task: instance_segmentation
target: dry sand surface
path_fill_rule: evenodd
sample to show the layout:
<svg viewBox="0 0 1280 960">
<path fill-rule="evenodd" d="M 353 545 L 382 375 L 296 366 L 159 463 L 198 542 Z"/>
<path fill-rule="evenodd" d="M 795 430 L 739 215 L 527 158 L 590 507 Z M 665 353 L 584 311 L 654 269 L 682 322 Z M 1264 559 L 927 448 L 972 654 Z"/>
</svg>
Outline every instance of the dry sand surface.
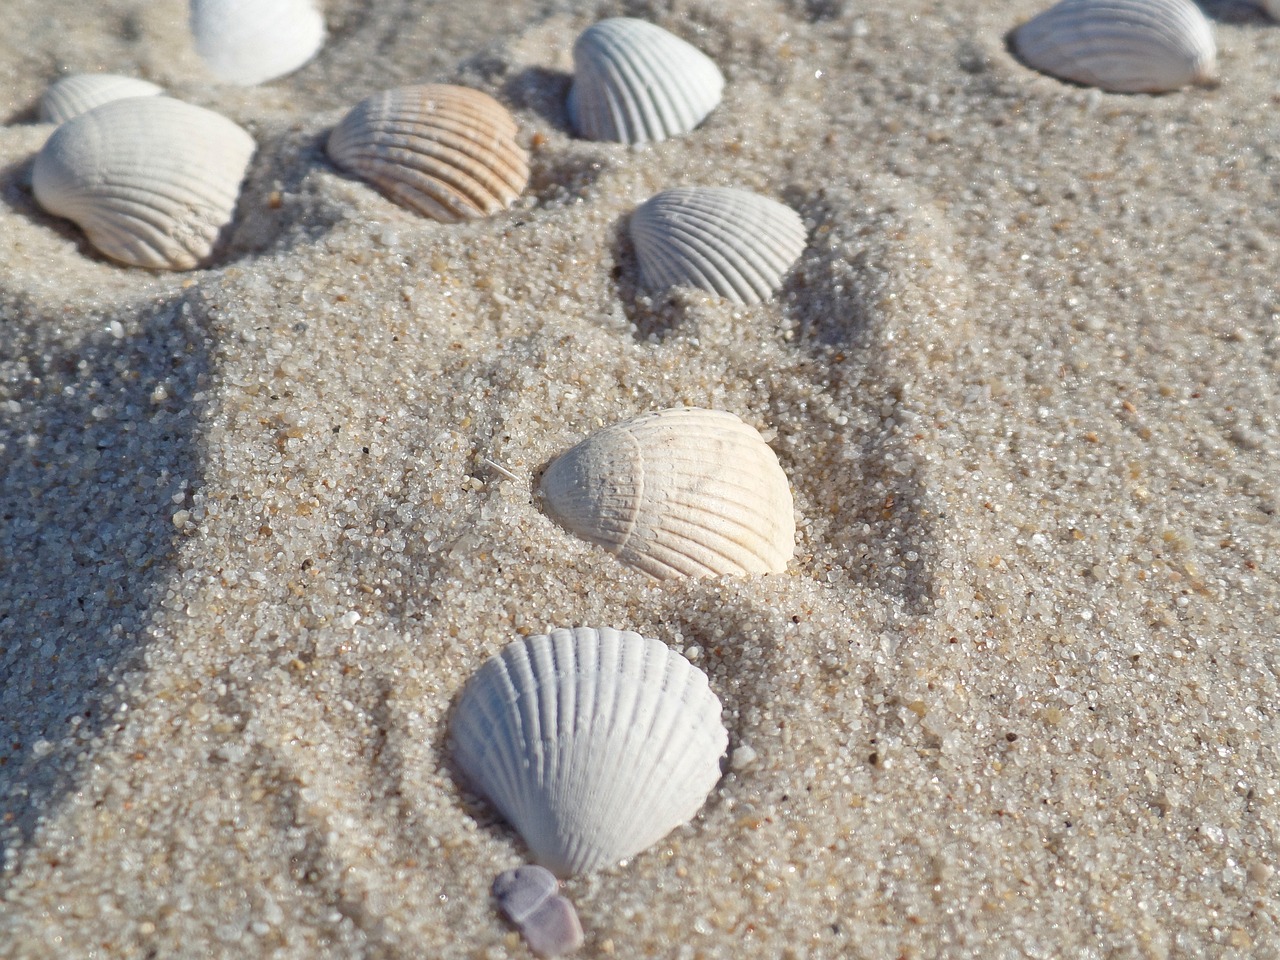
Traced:
<svg viewBox="0 0 1280 960">
<path fill-rule="evenodd" d="M 1280 27 L 1243 2 L 1213 6 L 1222 85 L 1161 96 L 1102 94 L 1034 73 L 1007 53 L 1003 36 L 1043 3 L 822 0 L 629 2 L 328 0 L 329 43 L 300 73 L 251 89 L 203 80 L 179 0 L 4 0 L 0 5 L 0 860 L 0 957 L 497 958 L 529 955 L 488 896 L 493 876 L 525 858 L 520 839 L 460 784 L 446 757 L 448 711 L 469 674 L 514 637 L 572 623 L 632 628 L 682 650 L 709 674 L 742 764 L 727 772 L 696 819 L 624 866 L 568 881 L 593 957 L 1279 957 L 1280 378 Z M 763 431 L 793 483 L 797 555 L 785 575 L 657 582 L 564 532 L 532 503 L 530 477 L 596 426 L 679 403 L 731 410 Z M 52 129 L 33 120 L 40 92 L 60 74 L 89 69 L 139 75 L 242 123 L 259 142 L 229 247 L 216 267 L 176 275 L 121 268 L 96 255 L 72 225 L 40 213 L 26 184 L 30 160 Z M 485 89 L 512 108 L 533 158 L 530 188 L 509 214 L 456 227 L 420 219 L 326 162 L 322 137 L 366 93 L 420 79 Z M 634 257 L 619 231 L 637 202 L 676 184 L 738 185 L 781 199 L 803 213 L 812 242 L 775 300 L 746 309 L 691 290 L 637 298 Z M 574 139 L 563 111 L 573 37 L 600 16 L 652 19 L 707 51 L 727 75 L 725 102 L 694 134 L 642 150 Z"/>
</svg>

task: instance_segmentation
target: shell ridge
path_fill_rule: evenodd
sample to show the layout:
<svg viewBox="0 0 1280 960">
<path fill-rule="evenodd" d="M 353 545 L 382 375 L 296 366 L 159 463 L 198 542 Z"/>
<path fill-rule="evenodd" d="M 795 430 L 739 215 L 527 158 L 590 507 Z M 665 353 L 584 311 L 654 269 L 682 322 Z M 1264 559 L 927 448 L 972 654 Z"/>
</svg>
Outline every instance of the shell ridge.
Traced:
<svg viewBox="0 0 1280 960">
<path fill-rule="evenodd" d="M 697 232 L 684 224 L 668 233 L 668 244 L 685 252 L 684 260 L 689 270 L 705 280 L 718 294 L 747 303 L 754 302 L 767 296 L 772 286 L 755 261 L 753 246 L 750 242 L 740 242 L 739 237 L 712 230 Z M 723 241 L 719 246 L 714 240 Z"/>
</svg>

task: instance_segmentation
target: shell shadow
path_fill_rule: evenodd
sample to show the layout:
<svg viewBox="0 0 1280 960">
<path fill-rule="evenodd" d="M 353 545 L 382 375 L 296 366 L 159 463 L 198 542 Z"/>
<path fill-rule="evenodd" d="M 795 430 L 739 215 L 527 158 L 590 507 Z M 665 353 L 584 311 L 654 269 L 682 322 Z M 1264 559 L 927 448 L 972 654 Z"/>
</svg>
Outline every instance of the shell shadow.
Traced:
<svg viewBox="0 0 1280 960">
<path fill-rule="evenodd" d="M 566 136 L 574 136 L 566 106 L 566 100 L 573 77 L 566 73 L 532 65 L 520 71 L 502 84 L 501 91 L 503 99 L 514 108 L 530 110 Z"/>
<path fill-rule="evenodd" d="M 688 318 L 692 305 L 675 289 L 656 294 L 646 294 L 639 285 L 639 266 L 634 246 L 627 229 L 630 217 L 629 212 L 617 219 L 613 225 L 610 246 L 614 253 L 614 264 L 611 270 L 611 278 L 616 298 L 632 328 L 634 337 L 640 342 L 659 342 L 680 328 Z"/>
<path fill-rule="evenodd" d="M 42 330 L 61 321 L 61 317 L 34 317 L 31 303 L 0 293 L 0 316 L 24 322 L 0 345 L 0 360 L 22 372 L 0 413 L 0 535 L 0 568 L 15 574 L 0 578 L 0 777 L 0 855 L 29 841 L 38 823 L 78 781 L 79 757 L 93 740 L 113 733 L 125 704 L 114 690 L 128 671 L 138 668 L 151 611 L 172 574 L 178 538 L 171 517 L 189 495 L 203 459 L 192 404 L 210 369 L 210 341 L 200 324 L 184 312 L 182 298 L 163 304 L 142 320 L 138 332 L 118 337 L 108 332 L 87 336 L 75 349 L 59 352 L 42 344 Z"/>
<path fill-rule="evenodd" d="M 824 347 L 844 347 L 861 340 L 867 328 L 873 305 L 879 297 L 881 281 L 872 273 L 868 250 L 862 249 L 851 259 L 832 254 L 831 245 L 842 238 L 830 226 L 839 222 L 840 210 L 820 196 L 790 186 L 782 192 L 783 199 L 807 221 L 816 224 L 803 253 L 788 275 L 779 294 L 784 313 L 801 341 Z"/>
<path fill-rule="evenodd" d="M 1197 5 L 1205 16 L 1215 21 L 1235 25 L 1252 25 L 1261 26 L 1268 25 L 1272 22 L 1260 5 L 1261 0 L 1202 0 L 1196 0 Z"/>
<path fill-rule="evenodd" d="M 314 188 L 309 178 L 318 169 L 333 168 L 324 151 L 329 130 L 303 131 L 260 142 L 242 186 L 234 218 L 225 230 L 211 266 L 220 266 L 277 251 L 285 251 L 318 241 L 345 218 L 343 209 Z"/>
</svg>

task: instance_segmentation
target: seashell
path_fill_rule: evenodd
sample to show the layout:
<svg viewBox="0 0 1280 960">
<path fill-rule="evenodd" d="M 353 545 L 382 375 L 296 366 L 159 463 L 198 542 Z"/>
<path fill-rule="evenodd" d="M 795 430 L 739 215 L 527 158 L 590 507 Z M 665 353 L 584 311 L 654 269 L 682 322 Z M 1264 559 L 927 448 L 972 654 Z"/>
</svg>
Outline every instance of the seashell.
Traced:
<svg viewBox="0 0 1280 960">
<path fill-rule="evenodd" d="M 1032 68 L 1059 78 L 1115 92 L 1129 93 L 1170 91 L 1192 84 L 1212 83 L 1215 72 L 1216 47 L 1209 23 L 1192 0 L 1063 0 L 1018 28 L 1012 35 L 1013 51 Z"/>
<path fill-rule="evenodd" d="M 459 86 L 432 84 L 397 88 L 370 96 L 351 110 L 328 136 L 327 152 L 334 165 L 368 180 L 394 201 L 421 214 L 447 223 L 495 214 L 510 206 L 520 195 L 528 179 L 527 155 L 515 139 L 517 128 L 514 118 L 501 104 L 483 92 Z"/>
<path fill-rule="evenodd" d="M 521 835 L 537 862 L 561 876 L 604 868 L 639 853 L 694 816 L 721 775 L 719 761 L 728 743 L 719 702 L 702 671 L 658 640 L 610 628 L 561 629 L 517 641 L 486 662 L 465 686 L 452 722 L 453 757 L 468 779 Z"/>
<path fill-rule="evenodd" d="M 66 77 L 54 83 L 45 91 L 40 104 L 40 118 L 42 122 L 60 124 L 93 108 L 113 101 L 132 97 L 161 95 L 165 92 L 161 87 L 143 80 L 126 76 L 106 74 L 79 74 Z"/>
<path fill-rule="evenodd" d="M 1263 9 L 1274 20 L 1280 21 L 1280 0 L 1261 0 Z"/>
<path fill-rule="evenodd" d="M 539 492 L 546 512 L 573 534 L 604 547 L 625 563 L 659 579 L 784 571 L 793 552 L 795 529 L 791 491 L 776 456 L 756 430 L 729 412 L 693 408 L 675 408 L 650 413 L 597 431 L 553 461 L 540 479 Z"/>
<path fill-rule="evenodd" d="M 792 208 L 768 198 L 736 188 L 676 188 L 657 194 L 636 209 L 630 218 L 629 229 L 639 265 L 641 287 L 656 293 L 677 284 L 693 286 L 741 304 L 751 304 L 772 296 L 807 244 L 806 230 L 800 217 Z"/>
<path fill-rule="evenodd" d="M 233 217 L 239 189 L 256 146 L 251 136 L 230 120 L 208 110 L 170 98 L 157 96 L 112 101 L 68 121 L 56 129 L 35 159 L 32 176 L 36 201 L 49 213 L 75 221 L 100 253 L 128 265 L 161 269 L 188 270 L 205 260 L 212 252 L 221 230 Z"/>
<path fill-rule="evenodd" d="M 325 29 L 323 16 L 311 0 L 191 0 L 189 24 L 196 50 L 214 76 L 222 82 L 245 86 L 257 85 L 295 71 L 314 57 L 324 43 Z"/>
<path fill-rule="evenodd" d="M 694 130 L 720 102 L 725 81 L 717 65 L 700 50 L 658 26 L 637 18 L 610 18 L 588 27 L 576 40 L 573 52 L 575 71 L 566 106 L 575 131 L 586 139 L 634 144 L 661 141 Z"/>
<path fill-rule="evenodd" d="M 492 892 L 502 911 L 519 930 L 532 951 L 539 957 L 556 957 L 575 951 L 583 944 L 583 931 L 575 909 L 570 901 L 558 894 L 559 881 L 548 869 L 535 865 L 525 865 L 501 874 L 494 881 Z"/>
</svg>

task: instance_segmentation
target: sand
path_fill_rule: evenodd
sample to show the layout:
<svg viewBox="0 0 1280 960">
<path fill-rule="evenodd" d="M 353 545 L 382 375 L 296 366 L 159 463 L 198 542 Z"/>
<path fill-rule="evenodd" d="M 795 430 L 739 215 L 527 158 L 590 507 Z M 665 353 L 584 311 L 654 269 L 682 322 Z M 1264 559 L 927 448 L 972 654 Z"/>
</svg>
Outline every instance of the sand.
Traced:
<svg viewBox="0 0 1280 960">
<path fill-rule="evenodd" d="M 738 756 L 696 819 L 626 865 L 568 881 L 593 957 L 1280 957 L 1277 674 L 1280 669 L 1280 27 L 1244 3 L 1214 5 L 1222 84 L 1163 96 L 1106 95 L 1034 73 L 1006 52 L 1004 34 L 1043 6 L 1038 0 L 595 3 L 328 1 L 329 44 L 295 75 L 249 90 L 209 84 L 187 40 L 180 0 L 6 0 L 0 22 L 0 678 L 0 955 L 6 957 L 497 958 L 529 955 L 487 893 L 494 875 L 525 860 L 521 840 L 459 782 L 446 754 L 449 706 L 476 667 L 516 636 L 574 624 L 626 627 L 670 643 L 708 672 Z M 532 503 L 531 476 L 595 427 L 679 403 L 731 410 L 764 432 L 792 481 L 798 527 L 795 558 L 785 575 L 656 582 L 564 532 Z M 229 245 L 217 266 L 177 275 L 121 268 L 94 254 L 74 227 L 38 211 L 24 178 L 50 128 L 33 121 L 40 92 L 60 74 L 84 69 L 136 74 L 244 124 L 260 144 Z M 533 158 L 531 186 L 510 214 L 457 227 L 419 219 L 326 163 L 322 136 L 364 94 L 418 79 L 484 88 L 512 108 Z M 634 259 L 619 230 L 638 201 L 676 184 L 740 185 L 786 201 L 805 216 L 812 242 L 776 299 L 747 309 L 691 290 L 637 298 Z M 706 50 L 727 73 L 725 102 L 695 134 L 642 150 L 572 138 L 563 111 L 573 37 L 598 17 L 627 13 L 656 21 Z"/>
</svg>

